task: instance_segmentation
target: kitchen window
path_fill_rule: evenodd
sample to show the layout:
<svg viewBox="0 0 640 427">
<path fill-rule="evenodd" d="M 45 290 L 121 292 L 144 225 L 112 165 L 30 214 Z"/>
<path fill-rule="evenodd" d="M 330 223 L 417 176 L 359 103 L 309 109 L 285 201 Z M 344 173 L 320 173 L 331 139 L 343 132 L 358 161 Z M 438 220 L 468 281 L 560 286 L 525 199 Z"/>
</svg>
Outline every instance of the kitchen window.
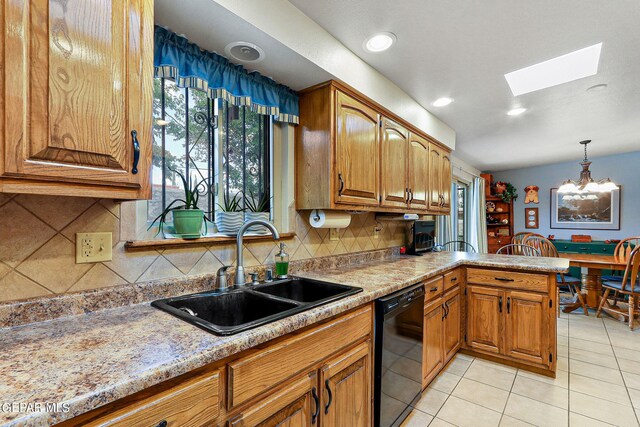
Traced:
<svg viewBox="0 0 640 427">
<path fill-rule="evenodd" d="M 237 194 L 258 197 L 271 192 L 271 146 L 272 120 L 270 116 L 256 113 L 249 107 L 232 105 L 222 99 L 210 99 L 204 91 L 179 87 L 170 78 L 155 78 L 154 83 L 154 95 L 153 108 L 154 120 L 153 137 L 152 198 L 148 203 L 148 221 L 152 221 L 167 206 L 175 199 L 183 197 L 182 184 L 175 170 L 206 184 L 206 190 L 201 196 L 200 207 L 212 221 L 225 196 L 233 198 Z"/>
</svg>

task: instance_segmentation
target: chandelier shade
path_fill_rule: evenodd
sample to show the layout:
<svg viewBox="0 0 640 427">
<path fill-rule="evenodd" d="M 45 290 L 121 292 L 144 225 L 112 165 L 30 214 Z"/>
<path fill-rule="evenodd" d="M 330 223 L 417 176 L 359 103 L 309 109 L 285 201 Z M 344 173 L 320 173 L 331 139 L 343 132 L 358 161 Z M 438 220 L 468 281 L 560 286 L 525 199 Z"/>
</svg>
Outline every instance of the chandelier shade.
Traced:
<svg viewBox="0 0 640 427">
<path fill-rule="evenodd" d="M 557 193 L 568 194 L 574 194 L 600 192 L 609 192 L 620 188 L 609 178 L 602 179 L 597 181 L 592 178 L 590 169 L 589 168 L 592 162 L 588 160 L 587 151 L 587 146 L 592 140 L 585 140 L 580 142 L 584 147 L 584 158 L 581 163 L 582 169 L 578 180 L 569 179 L 563 182 L 559 188 Z"/>
</svg>

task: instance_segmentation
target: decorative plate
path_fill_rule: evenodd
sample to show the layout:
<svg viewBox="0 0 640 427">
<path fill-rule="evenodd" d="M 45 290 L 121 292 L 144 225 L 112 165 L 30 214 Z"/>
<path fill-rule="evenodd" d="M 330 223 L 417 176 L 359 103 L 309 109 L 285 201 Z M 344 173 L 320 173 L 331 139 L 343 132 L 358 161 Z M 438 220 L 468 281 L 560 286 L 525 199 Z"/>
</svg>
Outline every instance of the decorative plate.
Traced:
<svg viewBox="0 0 640 427">
<path fill-rule="evenodd" d="M 494 203 L 490 201 L 488 202 L 486 202 L 486 210 L 489 212 L 493 212 L 495 209 L 495 203 Z"/>
</svg>

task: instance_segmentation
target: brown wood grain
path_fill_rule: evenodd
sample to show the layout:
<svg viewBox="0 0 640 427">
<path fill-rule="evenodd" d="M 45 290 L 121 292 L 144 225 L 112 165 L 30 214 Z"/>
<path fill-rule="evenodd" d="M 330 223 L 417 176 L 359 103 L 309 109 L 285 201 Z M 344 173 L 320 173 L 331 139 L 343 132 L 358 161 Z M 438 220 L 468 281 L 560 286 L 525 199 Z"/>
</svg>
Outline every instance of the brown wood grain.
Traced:
<svg viewBox="0 0 640 427">
<path fill-rule="evenodd" d="M 548 275 L 543 274 L 516 272 L 494 269 L 467 268 L 467 282 L 472 284 L 489 285 L 497 287 L 512 289 L 536 291 L 545 293 L 549 292 L 549 286 Z"/>
<path fill-rule="evenodd" d="M 408 207 L 408 188 L 409 186 L 407 178 L 408 170 L 409 137 L 408 132 L 405 128 L 385 117 L 382 117 L 382 130 L 380 148 L 381 153 L 380 162 L 381 207 L 389 206 L 404 208 Z"/>
<path fill-rule="evenodd" d="M 507 291 L 505 295 L 506 299 L 505 306 L 506 310 L 505 335 L 505 342 L 504 354 L 511 357 L 543 365 L 549 365 L 548 342 L 549 337 L 548 330 L 549 309 L 548 297 L 530 292 Z"/>
<path fill-rule="evenodd" d="M 426 139 L 418 135 L 411 133 L 409 141 L 409 152 L 408 185 L 412 194 L 410 202 L 410 209 L 427 210 L 428 205 L 429 189 L 429 144 Z"/>
<path fill-rule="evenodd" d="M 425 305 L 430 304 L 430 301 L 439 298 L 443 295 L 444 283 L 444 277 L 442 275 L 429 279 L 424 282 L 425 296 Z"/>
<path fill-rule="evenodd" d="M 460 287 L 458 286 L 451 289 L 444 295 L 443 300 L 446 309 L 446 313 L 443 326 L 443 353 L 444 363 L 446 363 L 454 356 L 461 346 L 462 342 L 461 329 L 461 298 Z"/>
<path fill-rule="evenodd" d="M 500 307 L 500 299 L 503 298 L 503 310 L 504 308 L 504 298 L 503 291 L 497 289 L 481 286 L 467 284 L 467 344 L 470 348 L 492 353 L 498 354 L 502 353 L 502 343 L 503 319 Z"/>
<path fill-rule="evenodd" d="M 423 365 L 422 370 L 423 380 L 422 384 L 424 388 L 435 378 L 442 369 L 444 365 L 444 353 L 443 349 L 444 343 L 443 299 L 440 297 L 434 300 L 425 307 L 424 313 L 423 336 Z"/>
</svg>

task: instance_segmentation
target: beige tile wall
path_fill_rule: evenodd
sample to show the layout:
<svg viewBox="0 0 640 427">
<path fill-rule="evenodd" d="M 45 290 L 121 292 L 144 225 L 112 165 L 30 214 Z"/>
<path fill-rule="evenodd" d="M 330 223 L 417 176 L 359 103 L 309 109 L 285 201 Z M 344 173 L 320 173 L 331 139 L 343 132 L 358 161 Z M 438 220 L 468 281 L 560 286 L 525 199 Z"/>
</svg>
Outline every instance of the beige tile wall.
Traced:
<svg viewBox="0 0 640 427">
<path fill-rule="evenodd" d="M 132 253 L 124 251 L 124 242 L 119 238 L 122 225 L 120 219 L 121 205 L 109 200 L 4 194 L 0 193 L 0 301 L 23 299 L 38 296 L 65 293 L 157 279 L 209 273 L 214 273 L 220 266 L 233 264 L 235 260 L 235 246 L 230 244 L 159 251 L 154 250 Z M 296 238 L 288 241 L 287 251 L 293 260 L 386 248 L 404 244 L 403 226 L 392 222 L 378 223 L 383 227 L 378 238 L 372 238 L 376 222 L 373 214 L 353 215 L 350 227 L 340 230 L 340 240 L 329 241 L 329 230 L 310 228 L 305 212 L 296 213 Z M 114 244 L 112 261 L 93 264 L 75 264 L 75 232 L 112 231 Z M 244 249 L 245 266 L 253 266 L 271 262 L 278 248 L 275 242 L 248 243 Z"/>
</svg>

